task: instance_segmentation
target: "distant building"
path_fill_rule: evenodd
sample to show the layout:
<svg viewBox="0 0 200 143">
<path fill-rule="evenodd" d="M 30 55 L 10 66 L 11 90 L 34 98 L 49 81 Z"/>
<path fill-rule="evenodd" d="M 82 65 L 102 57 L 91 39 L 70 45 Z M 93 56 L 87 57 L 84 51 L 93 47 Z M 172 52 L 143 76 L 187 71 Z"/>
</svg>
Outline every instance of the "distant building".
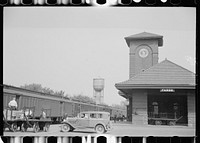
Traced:
<svg viewBox="0 0 200 143">
<path fill-rule="evenodd" d="M 128 120 L 135 124 L 145 125 L 150 124 L 173 124 L 173 123 L 182 125 L 195 126 L 195 120 L 196 116 L 195 107 L 195 74 L 188 70 L 166 59 L 158 64 L 158 47 L 163 46 L 163 36 L 158 35 L 145 32 L 137 34 L 125 38 L 126 42 L 130 49 L 130 57 L 129 79 L 125 81 L 114 84 L 118 90 L 120 95 L 129 100 L 129 104 L 127 107 L 127 114 Z"/>
</svg>

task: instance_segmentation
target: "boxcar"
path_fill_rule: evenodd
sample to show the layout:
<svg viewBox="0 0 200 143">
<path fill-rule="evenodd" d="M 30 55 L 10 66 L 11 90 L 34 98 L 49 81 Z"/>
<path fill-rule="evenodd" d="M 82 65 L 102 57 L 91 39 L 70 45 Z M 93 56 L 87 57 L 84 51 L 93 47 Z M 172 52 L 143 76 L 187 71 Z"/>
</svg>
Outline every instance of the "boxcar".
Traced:
<svg viewBox="0 0 200 143">
<path fill-rule="evenodd" d="M 39 118 L 41 114 L 42 109 L 51 109 L 51 118 L 54 122 L 59 121 L 61 121 L 63 115 L 66 113 L 70 116 L 77 116 L 78 113 L 85 111 L 105 111 L 110 113 L 112 118 L 116 115 L 119 116 L 126 115 L 126 111 L 125 111 L 108 106 L 92 104 L 90 103 L 85 103 L 76 101 L 72 101 L 67 99 L 62 98 L 61 96 L 57 96 L 43 93 L 29 90 L 16 87 L 7 85 L 3 85 L 3 108 L 5 109 L 12 98 L 15 97 L 18 104 L 18 110 L 20 110 L 24 108 L 25 107 L 35 107 L 35 111 L 34 114 L 35 118 Z"/>
</svg>

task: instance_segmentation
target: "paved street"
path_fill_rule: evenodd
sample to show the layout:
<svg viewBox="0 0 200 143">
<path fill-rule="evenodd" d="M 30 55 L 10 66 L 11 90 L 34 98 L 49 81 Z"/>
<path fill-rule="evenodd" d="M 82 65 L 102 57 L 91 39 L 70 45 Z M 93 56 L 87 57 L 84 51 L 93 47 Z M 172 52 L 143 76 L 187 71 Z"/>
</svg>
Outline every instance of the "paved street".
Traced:
<svg viewBox="0 0 200 143">
<path fill-rule="evenodd" d="M 138 126 L 130 124 L 118 123 L 113 123 L 113 129 L 105 134 L 120 136 L 167 136 L 165 137 L 174 136 L 186 136 L 190 137 L 191 136 L 195 136 L 195 129 L 191 127 L 181 126 L 159 126 L 149 125 L 145 127 Z M 47 132 L 39 131 L 38 133 L 34 133 L 32 128 L 28 128 L 28 131 L 26 132 L 16 131 L 18 132 L 12 132 L 7 129 L 6 130 L 4 133 L 4 136 L 86 136 L 89 134 L 93 136 L 97 135 L 93 129 L 77 129 L 72 132 L 60 132 L 60 125 L 58 124 L 56 125 L 51 125 L 49 131 Z"/>
</svg>

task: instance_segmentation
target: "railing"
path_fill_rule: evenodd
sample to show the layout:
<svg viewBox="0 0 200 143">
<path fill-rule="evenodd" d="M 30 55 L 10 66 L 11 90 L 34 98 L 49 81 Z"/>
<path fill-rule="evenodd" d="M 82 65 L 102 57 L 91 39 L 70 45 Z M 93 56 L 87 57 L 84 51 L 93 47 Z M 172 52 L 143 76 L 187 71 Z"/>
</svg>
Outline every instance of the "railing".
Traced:
<svg viewBox="0 0 200 143">
<path fill-rule="evenodd" d="M 177 118 L 176 113 L 159 113 L 157 114 L 153 112 L 148 112 L 148 117 L 151 118 L 162 118 L 175 119 Z"/>
</svg>

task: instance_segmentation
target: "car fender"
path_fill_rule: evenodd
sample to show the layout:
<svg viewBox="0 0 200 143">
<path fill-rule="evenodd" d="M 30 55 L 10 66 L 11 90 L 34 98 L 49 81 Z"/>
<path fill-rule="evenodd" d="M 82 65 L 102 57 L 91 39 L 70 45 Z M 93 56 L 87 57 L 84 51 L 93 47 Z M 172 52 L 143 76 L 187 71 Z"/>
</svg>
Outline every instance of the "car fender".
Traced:
<svg viewBox="0 0 200 143">
<path fill-rule="evenodd" d="M 67 121 L 60 122 L 63 124 L 67 124 L 71 126 L 71 127 L 75 129 L 76 127 L 72 124 Z"/>
<path fill-rule="evenodd" d="M 97 124 L 98 126 L 99 124 L 104 126 L 105 130 L 107 130 L 106 125 L 102 122 L 98 122 L 95 126 L 94 128 L 96 128 Z"/>
<path fill-rule="evenodd" d="M 109 128 L 105 125 L 108 125 L 103 122 L 98 122 L 95 126 L 95 127 L 99 124 L 103 125 L 106 131 L 107 130 L 112 130 L 113 128 L 112 124 L 111 123 L 110 121 L 110 128 Z"/>
</svg>

